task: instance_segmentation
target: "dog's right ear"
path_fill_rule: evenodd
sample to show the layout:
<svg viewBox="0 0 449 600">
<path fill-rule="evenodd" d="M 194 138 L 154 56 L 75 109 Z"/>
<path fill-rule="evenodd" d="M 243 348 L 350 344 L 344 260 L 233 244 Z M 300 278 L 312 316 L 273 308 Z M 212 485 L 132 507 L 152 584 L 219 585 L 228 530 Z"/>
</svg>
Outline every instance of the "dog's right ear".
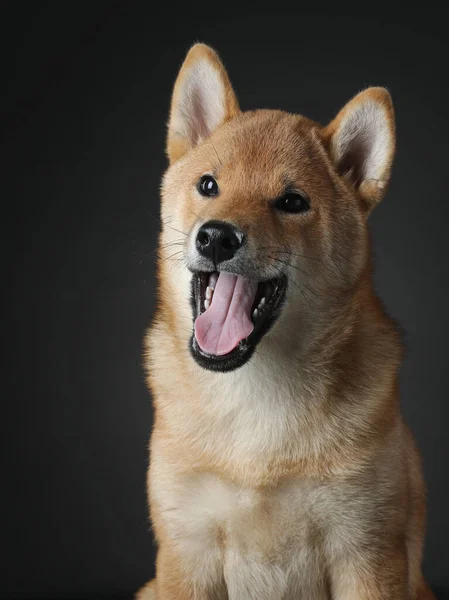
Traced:
<svg viewBox="0 0 449 600">
<path fill-rule="evenodd" d="M 208 46 L 203 44 L 195 44 L 190 50 L 187 55 L 176 80 L 173 93 L 168 127 L 167 148 L 167 155 L 171 163 L 179 159 L 189 150 L 205 139 L 219 126 L 239 113 L 239 106 L 228 76 L 216 52 Z"/>
</svg>

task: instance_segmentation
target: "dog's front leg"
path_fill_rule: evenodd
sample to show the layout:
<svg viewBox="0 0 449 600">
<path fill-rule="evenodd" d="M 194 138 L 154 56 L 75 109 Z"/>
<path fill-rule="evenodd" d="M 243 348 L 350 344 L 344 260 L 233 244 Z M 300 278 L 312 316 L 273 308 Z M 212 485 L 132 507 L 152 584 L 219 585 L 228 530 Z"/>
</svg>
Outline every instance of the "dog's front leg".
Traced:
<svg viewBox="0 0 449 600">
<path fill-rule="evenodd" d="M 162 545 L 158 551 L 156 563 L 156 594 L 157 600 L 209 600 L 211 597 L 204 588 L 195 583 L 197 574 L 187 572 L 182 568 L 180 558 L 166 545 Z"/>
<path fill-rule="evenodd" d="M 389 551 L 380 550 L 376 553 L 371 550 L 361 549 L 359 554 L 351 554 L 351 556 L 341 558 L 334 562 L 331 568 L 331 586 L 334 600 L 416 600 L 409 596 L 408 583 L 408 571 L 407 558 L 405 546 Z"/>
<path fill-rule="evenodd" d="M 156 564 L 156 594 L 157 600 L 194 600 L 194 591 L 188 578 L 181 568 L 180 562 L 168 545 L 162 544 L 158 550 Z"/>
<path fill-rule="evenodd" d="M 285 572 L 278 566 L 260 556 L 254 555 L 249 551 L 241 552 L 236 549 L 232 549 L 227 552 L 224 569 L 224 576 L 227 586 L 228 596 L 229 600 L 280 600 L 285 597 L 286 588 L 287 584 Z"/>
<path fill-rule="evenodd" d="M 185 557 L 178 553 L 168 539 L 159 546 L 156 563 L 156 600 L 227 600 L 226 586 L 222 575 L 216 575 L 215 558 L 210 561 L 202 555 Z"/>
</svg>

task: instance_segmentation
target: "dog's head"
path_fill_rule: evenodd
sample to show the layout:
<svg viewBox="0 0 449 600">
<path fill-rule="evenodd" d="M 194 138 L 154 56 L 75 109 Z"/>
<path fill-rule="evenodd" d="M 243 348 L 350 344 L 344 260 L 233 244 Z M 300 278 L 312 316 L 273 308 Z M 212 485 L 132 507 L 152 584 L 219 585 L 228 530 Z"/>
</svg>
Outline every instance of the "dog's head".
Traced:
<svg viewBox="0 0 449 600">
<path fill-rule="evenodd" d="M 271 110 L 241 112 L 226 72 L 216 53 L 206 45 L 196 44 L 188 54 L 175 83 L 168 129 L 167 153 L 170 161 L 162 186 L 162 233 L 160 243 L 160 298 L 181 338 L 188 336 L 192 355 L 200 365 L 211 370 L 230 371 L 244 364 L 262 339 L 278 336 L 286 340 L 301 336 L 300 319 L 320 319 L 355 291 L 368 267 L 369 249 L 366 219 L 373 207 L 381 200 L 389 179 L 395 144 L 393 107 L 388 92 L 381 88 L 369 88 L 352 99 L 329 125 L 324 127 L 302 116 Z"/>
</svg>

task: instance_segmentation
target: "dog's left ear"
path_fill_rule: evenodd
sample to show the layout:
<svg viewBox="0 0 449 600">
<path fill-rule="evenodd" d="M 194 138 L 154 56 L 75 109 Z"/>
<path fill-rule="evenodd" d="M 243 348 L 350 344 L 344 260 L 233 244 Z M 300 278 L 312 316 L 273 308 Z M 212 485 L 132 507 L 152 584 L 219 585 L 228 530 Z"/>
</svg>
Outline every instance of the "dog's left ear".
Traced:
<svg viewBox="0 0 449 600">
<path fill-rule="evenodd" d="M 237 100 L 228 76 L 216 52 L 207 45 L 198 43 L 191 48 L 187 55 L 176 80 L 173 92 L 168 130 L 167 147 L 167 154 L 171 163 L 179 159 L 189 150 L 210 136 L 215 129 L 226 121 L 234 117 L 240 112 Z"/>
<path fill-rule="evenodd" d="M 395 150 L 395 125 L 393 105 L 390 95 L 385 88 L 368 88 L 353 98 L 340 112 L 337 116 L 324 130 L 325 140 L 338 173 L 355 187 L 368 213 L 379 203 L 383 196 L 390 178 L 390 174 Z"/>
</svg>

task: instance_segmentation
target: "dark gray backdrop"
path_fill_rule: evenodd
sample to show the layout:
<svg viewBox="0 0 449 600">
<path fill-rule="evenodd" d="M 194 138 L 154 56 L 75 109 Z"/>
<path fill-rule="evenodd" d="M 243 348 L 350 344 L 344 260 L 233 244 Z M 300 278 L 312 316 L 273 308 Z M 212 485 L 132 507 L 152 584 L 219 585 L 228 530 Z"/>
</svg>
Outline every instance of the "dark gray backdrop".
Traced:
<svg viewBox="0 0 449 600">
<path fill-rule="evenodd" d="M 408 10 L 400 18 L 381 10 L 367 18 L 305 12 L 238 12 L 168 6 L 152 13 L 145 3 L 12 3 L 3 5 L 2 26 L 3 91 L 1 98 L 4 132 L 1 145 L 3 173 L 14 182 L 13 192 L 4 192 L 5 294 L 10 303 L 5 313 L 5 351 L 2 438 L 6 445 L 6 463 L 2 474 L 7 561 L 3 560 L 0 594 L 4 597 L 125 597 L 152 575 L 154 552 L 146 511 L 145 478 L 151 409 L 141 366 L 141 343 L 154 306 L 154 252 L 158 227 L 158 185 L 166 164 L 164 153 L 165 123 L 173 81 L 187 48 L 198 39 L 214 45 L 223 57 L 243 108 L 278 108 L 301 113 L 326 123 L 351 96 L 369 84 L 389 87 L 397 110 L 398 150 L 391 187 L 385 200 L 370 218 L 375 242 L 377 287 L 392 315 L 397 318 L 407 332 L 408 352 L 401 374 L 402 408 L 423 453 L 429 492 L 429 521 L 424 571 L 442 598 L 449 583 L 448 537 L 449 527 L 447 404 L 448 275 L 448 91 L 447 70 L 448 42 L 443 15 Z"/>
</svg>

